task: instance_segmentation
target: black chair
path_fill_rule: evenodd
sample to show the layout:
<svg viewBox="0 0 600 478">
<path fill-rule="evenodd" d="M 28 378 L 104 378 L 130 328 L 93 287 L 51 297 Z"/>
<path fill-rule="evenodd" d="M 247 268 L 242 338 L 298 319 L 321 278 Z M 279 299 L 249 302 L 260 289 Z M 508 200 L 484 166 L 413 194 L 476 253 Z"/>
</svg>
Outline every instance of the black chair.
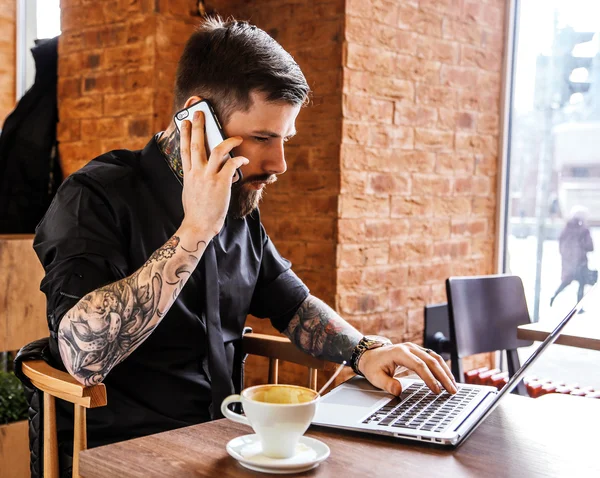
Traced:
<svg viewBox="0 0 600 478">
<path fill-rule="evenodd" d="M 451 277 L 446 280 L 450 326 L 450 340 L 455 346 L 451 353 L 452 371 L 458 381 L 465 382 L 461 358 L 475 354 L 499 351 L 506 351 L 509 378 L 521 367 L 517 351 L 519 347 L 529 346 L 534 342 L 517 339 L 517 327 L 531 322 L 527 307 L 522 281 L 519 277 L 507 275 L 491 275 L 474 277 Z M 522 381 L 514 391 L 521 395 L 526 395 L 525 386 Z"/>
<path fill-rule="evenodd" d="M 432 350 L 441 355 L 446 362 L 451 359 L 452 350 L 454 346 L 450 339 L 450 322 L 447 302 L 442 304 L 426 305 L 424 308 L 424 338 L 423 343 L 424 347 Z"/>
</svg>

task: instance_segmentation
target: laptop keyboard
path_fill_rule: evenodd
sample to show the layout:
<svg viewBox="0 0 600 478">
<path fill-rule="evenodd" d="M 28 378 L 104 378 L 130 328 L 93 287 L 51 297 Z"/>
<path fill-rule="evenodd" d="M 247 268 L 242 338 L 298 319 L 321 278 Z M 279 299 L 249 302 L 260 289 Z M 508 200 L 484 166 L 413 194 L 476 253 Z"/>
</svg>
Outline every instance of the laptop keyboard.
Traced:
<svg viewBox="0 0 600 478">
<path fill-rule="evenodd" d="M 376 424 L 382 426 L 400 427 L 409 429 L 439 432 L 444 431 L 449 425 L 479 393 L 478 389 L 459 385 L 457 394 L 452 395 L 445 391 L 438 395 L 432 393 L 425 384 L 414 383 L 399 396 L 394 398 L 362 422 L 366 424 Z"/>
</svg>

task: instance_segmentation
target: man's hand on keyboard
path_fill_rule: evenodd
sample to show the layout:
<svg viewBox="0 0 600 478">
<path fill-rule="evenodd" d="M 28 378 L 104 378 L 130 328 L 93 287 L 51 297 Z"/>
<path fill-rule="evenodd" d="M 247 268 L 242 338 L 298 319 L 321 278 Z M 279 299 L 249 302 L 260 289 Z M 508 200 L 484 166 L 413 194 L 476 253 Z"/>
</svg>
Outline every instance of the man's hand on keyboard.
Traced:
<svg viewBox="0 0 600 478">
<path fill-rule="evenodd" d="M 365 351 L 359 360 L 358 368 L 368 381 L 375 386 L 395 395 L 400 395 L 402 388 L 400 383 L 393 378 L 396 368 L 400 366 L 414 371 L 434 393 L 441 393 L 438 381 L 449 393 L 453 394 L 457 392 L 456 382 L 448 366 L 439 354 L 412 343 L 407 342 L 373 349 Z"/>
</svg>

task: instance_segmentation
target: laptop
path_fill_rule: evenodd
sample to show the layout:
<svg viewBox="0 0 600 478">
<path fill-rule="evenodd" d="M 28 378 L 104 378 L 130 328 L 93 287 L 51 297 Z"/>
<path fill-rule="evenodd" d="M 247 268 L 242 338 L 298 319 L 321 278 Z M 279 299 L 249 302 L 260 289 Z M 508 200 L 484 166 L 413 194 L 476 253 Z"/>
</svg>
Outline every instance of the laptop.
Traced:
<svg viewBox="0 0 600 478">
<path fill-rule="evenodd" d="M 351 430 L 452 447 L 456 447 L 463 443 L 473 431 L 480 424 L 491 414 L 502 398 L 511 392 L 523 378 L 525 374 L 544 352 L 558 337 L 565 326 L 582 308 L 589 298 L 597 293 L 598 286 L 594 286 L 558 325 L 499 392 L 496 387 L 466 384 L 458 384 L 458 391 L 454 396 L 444 391 L 439 396 L 431 392 L 422 380 L 397 377 L 403 388 L 402 395 L 396 397 L 371 385 L 366 379 L 356 376 L 335 388 L 321 399 L 312 424 L 321 426 Z"/>
</svg>

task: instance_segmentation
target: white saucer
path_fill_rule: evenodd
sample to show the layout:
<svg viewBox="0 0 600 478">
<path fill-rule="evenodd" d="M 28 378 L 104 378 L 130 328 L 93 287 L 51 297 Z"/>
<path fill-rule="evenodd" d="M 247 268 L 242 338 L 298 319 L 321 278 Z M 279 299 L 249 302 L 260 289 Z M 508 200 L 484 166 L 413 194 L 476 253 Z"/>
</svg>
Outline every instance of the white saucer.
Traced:
<svg viewBox="0 0 600 478">
<path fill-rule="evenodd" d="M 330 455 L 330 449 L 326 444 L 316 439 L 305 436 L 301 437 L 296 448 L 296 453 L 293 457 L 281 459 L 270 458 L 262 454 L 262 447 L 256 434 L 251 434 L 238 437 L 228 442 L 226 446 L 227 452 L 243 466 L 254 471 L 276 474 L 288 474 L 302 472 L 316 467 Z"/>
</svg>

